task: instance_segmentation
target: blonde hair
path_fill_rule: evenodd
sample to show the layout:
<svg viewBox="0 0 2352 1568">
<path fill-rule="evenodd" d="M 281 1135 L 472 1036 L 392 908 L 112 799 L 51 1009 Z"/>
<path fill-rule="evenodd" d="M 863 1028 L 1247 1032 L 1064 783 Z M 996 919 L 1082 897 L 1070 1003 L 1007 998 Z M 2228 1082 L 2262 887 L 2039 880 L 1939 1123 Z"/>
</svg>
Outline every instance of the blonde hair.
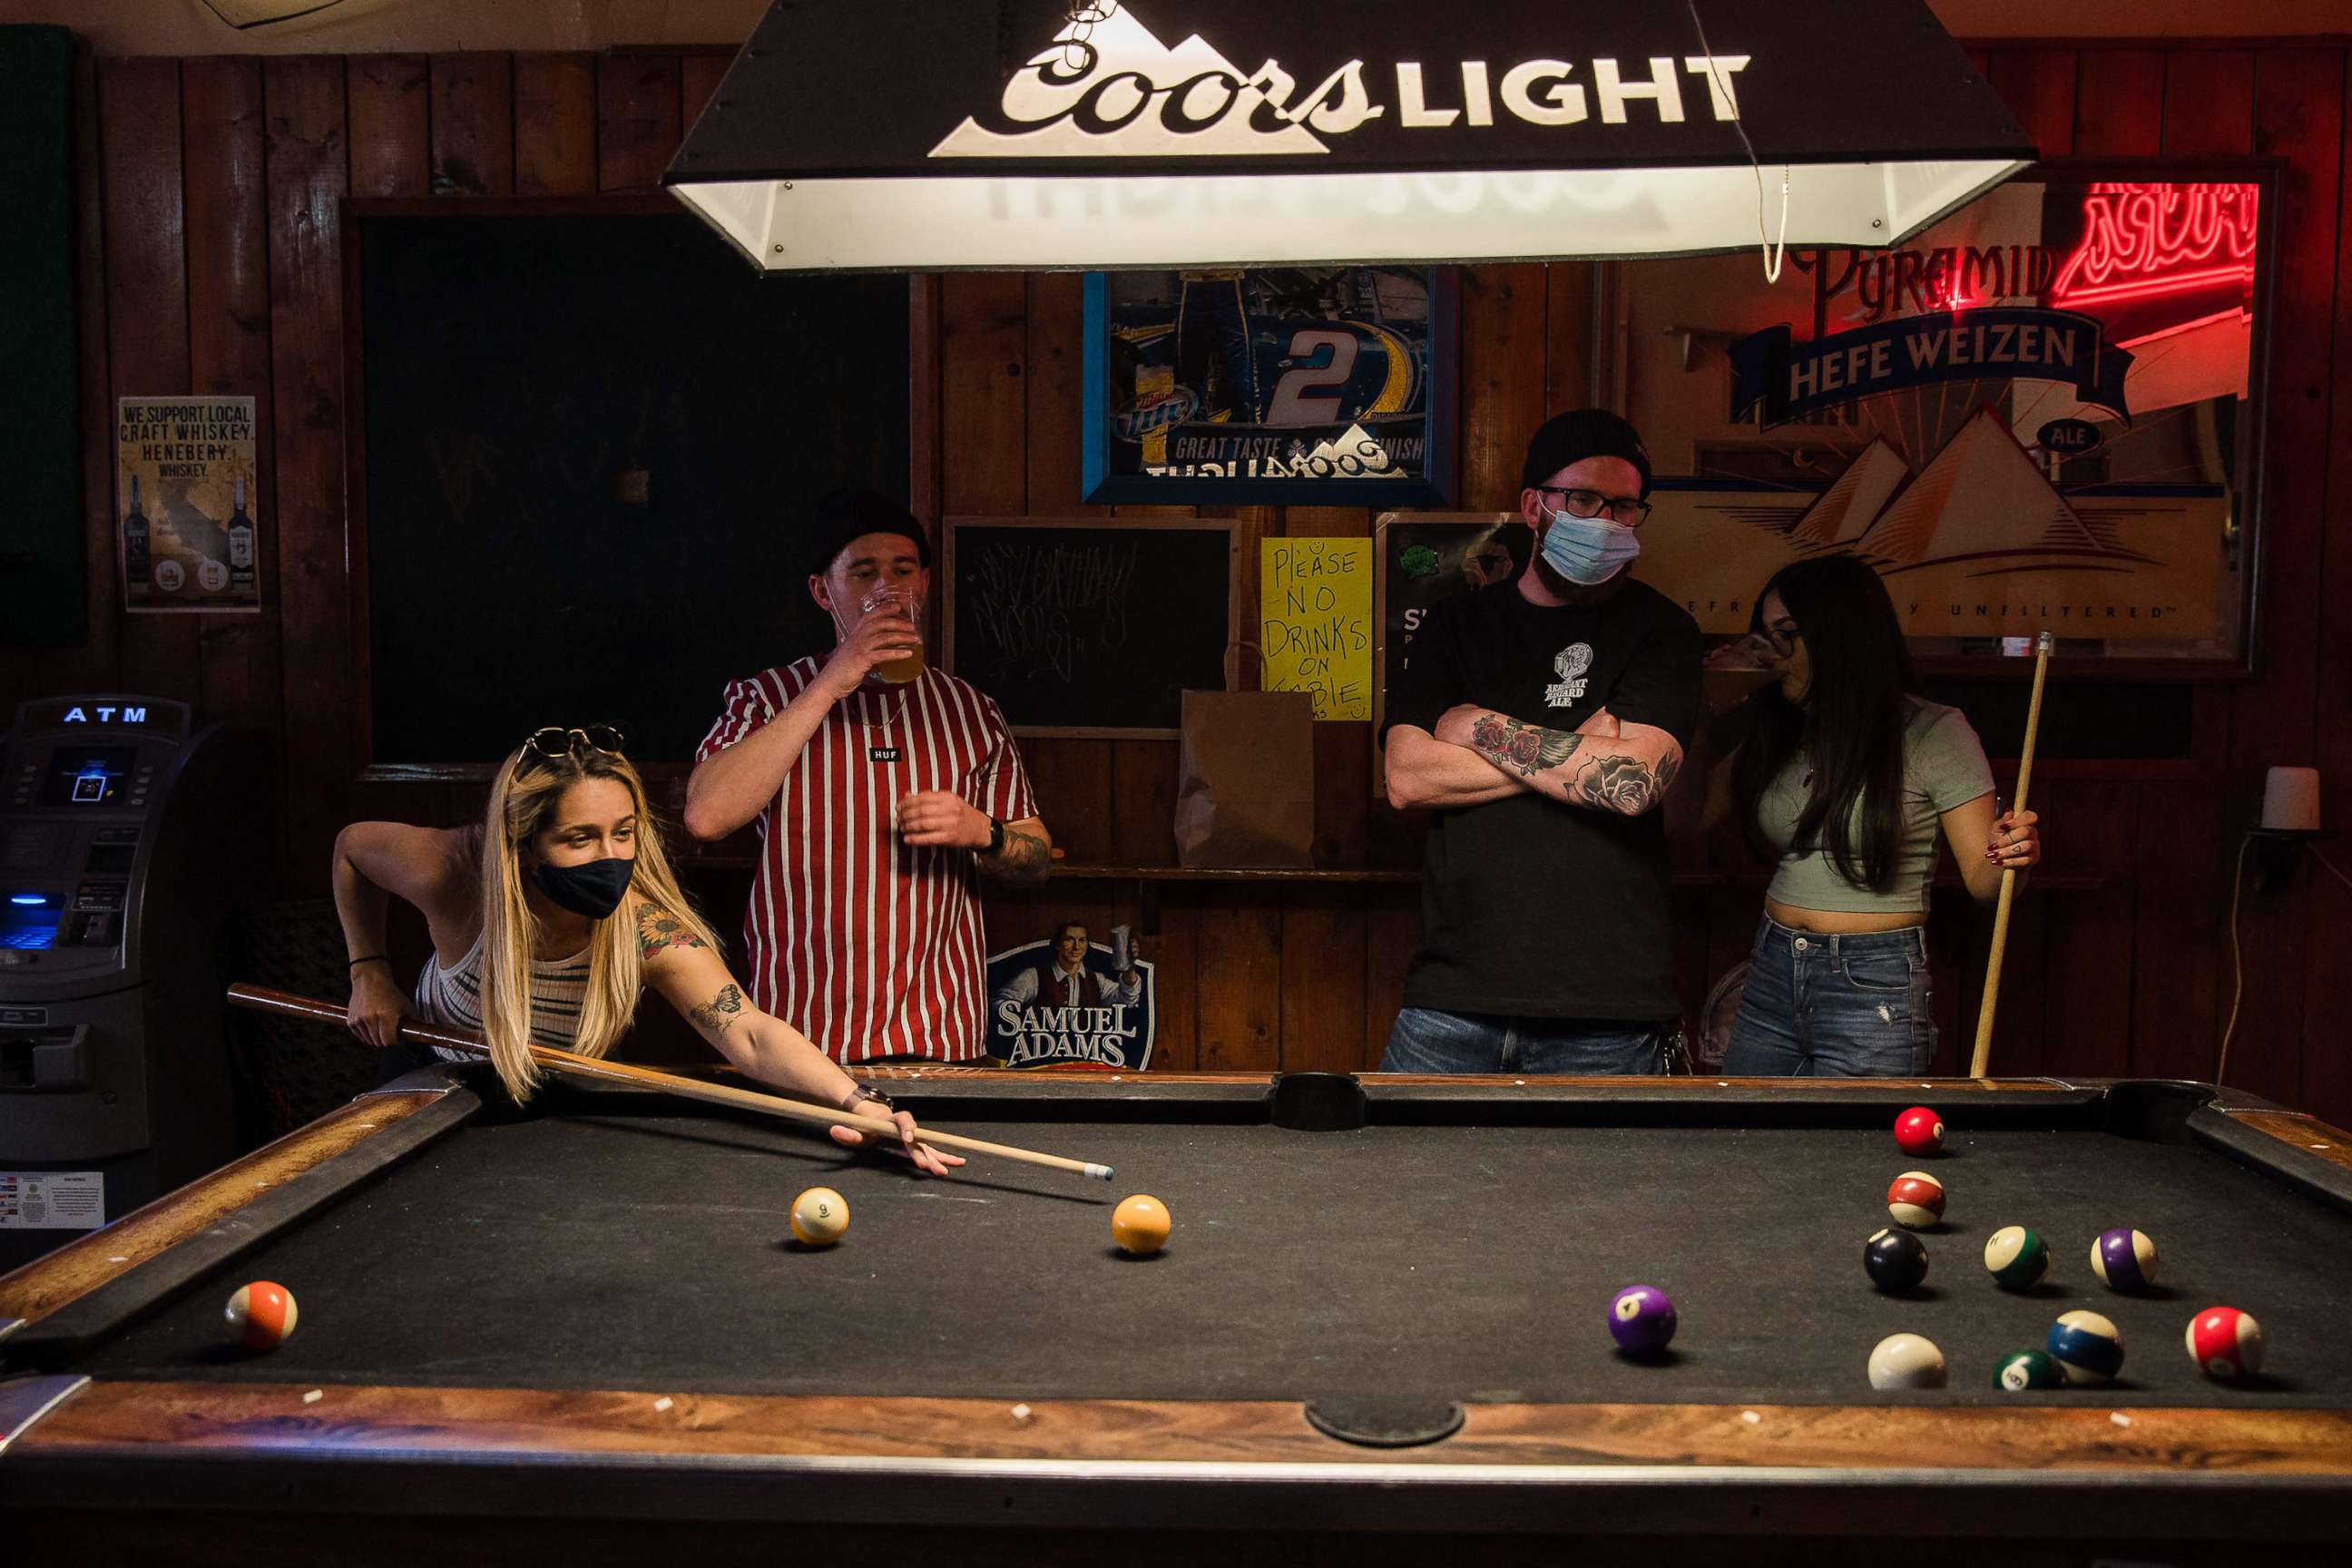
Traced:
<svg viewBox="0 0 2352 1568">
<path fill-rule="evenodd" d="M 481 837 L 482 919 L 481 1008 L 491 1060 L 507 1089 L 519 1103 L 527 1100 L 543 1075 L 530 1058 L 532 957 L 541 925 L 526 897 L 529 845 L 553 822 L 566 791 L 588 779 L 611 779 L 627 788 L 637 817 L 636 855 L 630 892 L 613 915 L 593 922 L 585 995 L 572 1051 L 594 1058 L 606 1055 L 631 1026 L 642 989 L 642 952 L 635 925 L 648 906 L 662 910 L 715 950 L 718 940 L 692 909 L 677 882 L 665 850 L 660 824 L 649 806 L 643 781 L 630 762 L 615 753 L 593 751 L 551 759 L 525 745 L 508 757 L 492 783 Z"/>
</svg>

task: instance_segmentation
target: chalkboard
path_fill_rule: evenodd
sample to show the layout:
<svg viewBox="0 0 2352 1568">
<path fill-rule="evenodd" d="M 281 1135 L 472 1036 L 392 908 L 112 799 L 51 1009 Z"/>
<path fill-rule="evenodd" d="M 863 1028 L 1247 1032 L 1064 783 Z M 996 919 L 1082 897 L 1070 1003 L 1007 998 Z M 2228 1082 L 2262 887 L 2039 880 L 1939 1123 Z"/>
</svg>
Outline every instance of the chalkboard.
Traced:
<svg viewBox="0 0 2352 1568">
<path fill-rule="evenodd" d="M 1156 519 L 1089 521 L 950 519 L 947 528 L 946 668 L 995 700 L 1017 734 L 1176 736 L 1181 727 L 1181 694 L 1185 689 L 1223 690 L 1236 620 L 1236 546 L 1230 521 Z"/>
<path fill-rule="evenodd" d="M 908 476 L 908 291 L 903 278 L 764 279 L 689 215 L 438 215 L 352 204 L 360 256 L 361 358 L 352 381 L 364 389 L 364 488 L 375 764 L 492 763 L 537 725 L 610 721 L 622 727 L 639 760 L 685 761 L 717 714 L 726 682 L 830 645 L 831 626 L 807 593 L 806 504 L 826 489 L 854 484 L 903 496 Z"/>
</svg>

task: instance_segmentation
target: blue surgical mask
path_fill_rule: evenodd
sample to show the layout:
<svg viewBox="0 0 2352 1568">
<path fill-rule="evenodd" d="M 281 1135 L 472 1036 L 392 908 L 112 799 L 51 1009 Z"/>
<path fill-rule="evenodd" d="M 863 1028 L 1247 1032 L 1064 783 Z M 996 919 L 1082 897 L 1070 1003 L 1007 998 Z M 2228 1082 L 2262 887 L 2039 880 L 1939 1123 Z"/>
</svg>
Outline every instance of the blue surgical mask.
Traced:
<svg viewBox="0 0 2352 1568">
<path fill-rule="evenodd" d="M 1583 585 L 1596 585 L 1612 578 L 1641 552 L 1638 533 L 1601 517 L 1581 518 L 1563 510 L 1547 510 L 1549 524 L 1542 542 L 1542 559 L 1566 579 Z"/>
</svg>

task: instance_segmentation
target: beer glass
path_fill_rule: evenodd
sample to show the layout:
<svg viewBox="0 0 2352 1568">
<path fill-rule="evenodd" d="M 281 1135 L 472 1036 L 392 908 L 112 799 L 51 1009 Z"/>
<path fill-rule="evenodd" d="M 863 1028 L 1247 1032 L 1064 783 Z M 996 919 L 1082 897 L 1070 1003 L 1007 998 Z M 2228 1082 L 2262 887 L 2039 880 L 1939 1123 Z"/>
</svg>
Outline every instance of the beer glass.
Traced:
<svg viewBox="0 0 2352 1568">
<path fill-rule="evenodd" d="M 881 584 L 870 591 L 861 605 L 861 618 L 887 609 L 905 616 L 911 621 L 917 618 L 919 607 L 907 589 L 894 584 Z M 925 663 L 918 628 L 914 650 L 908 655 L 885 660 L 875 667 L 873 673 L 876 679 L 888 684 L 902 684 L 917 679 L 924 670 Z"/>
</svg>

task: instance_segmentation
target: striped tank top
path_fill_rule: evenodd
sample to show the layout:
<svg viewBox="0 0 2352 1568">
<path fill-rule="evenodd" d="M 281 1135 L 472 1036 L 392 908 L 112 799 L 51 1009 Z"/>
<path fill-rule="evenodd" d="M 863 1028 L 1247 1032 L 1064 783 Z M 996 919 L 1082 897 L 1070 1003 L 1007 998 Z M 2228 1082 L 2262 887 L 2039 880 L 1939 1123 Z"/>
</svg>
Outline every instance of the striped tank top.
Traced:
<svg viewBox="0 0 2352 1568">
<path fill-rule="evenodd" d="M 571 1050 L 576 1039 L 589 976 L 590 955 L 586 950 L 556 961 L 532 961 L 530 987 L 531 1040 L 537 1046 Z M 482 984 L 483 935 L 478 934 L 474 943 L 457 963 L 444 969 L 436 952 L 428 956 L 415 985 L 415 1001 L 427 1022 L 482 1033 Z M 471 1059 L 446 1050 L 438 1053 L 449 1060 Z"/>
</svg>

